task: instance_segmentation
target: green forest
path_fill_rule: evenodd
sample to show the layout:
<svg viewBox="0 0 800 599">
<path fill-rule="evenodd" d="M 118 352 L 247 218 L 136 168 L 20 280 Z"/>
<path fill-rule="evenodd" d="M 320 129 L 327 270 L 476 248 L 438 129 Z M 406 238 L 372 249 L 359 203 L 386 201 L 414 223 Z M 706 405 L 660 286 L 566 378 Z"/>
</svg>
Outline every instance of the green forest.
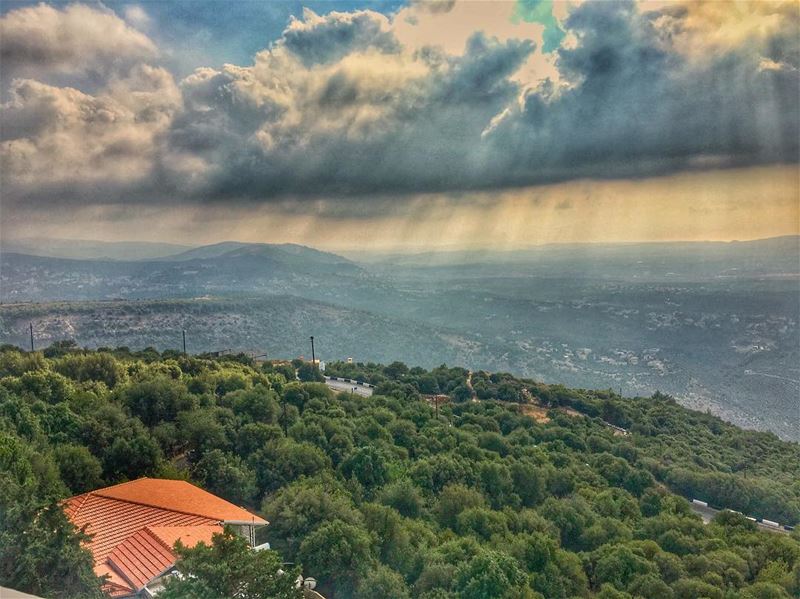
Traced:
<svg viewBox="0 0 800 599">
<path fill-rule="evenodd" d="M 710 415 L 686 410 L 665 394 L 627 399 L 613 392 L 572 389 L 497 373 L 470 372 L 444 365 L 427 371 L 397 362 L 388 365 L 329 363 L 325 374 L 375 384 L 373 397 L 331 392 L 314 368 L 299 361 L 258 363 L 243 355 L 215 357 L 122 348 L 88 351 L 64 341 L 39 352 L 25 352 L 11 346 L 0 347 L 0 584 L 51 598 L 100 597 L 100 581 L 93 575 L 91 557 L 59 506 L 64 497 L 143 476 L 185 479 L 264 516 L 271 523 L 259 530 L 259 542 L 269 541 L 273 551 L 252 552 L 231 534 L 216 536 L 213 546 L 182 550 L 179 568 L 192 575 L 169 584 L 164 597 L 208 599 L 239 598 L 294 597 L 301 593 L 289 582 L 299 572 L 319 580 L 318 590 L 328 598 L 419 599 L 563 598 L 644 599 L 773 599 L 800 596 L 800 533 L 762 531 L 746 515 L 792 525 L 800 522 L 800 447 L 769 434 L 742 430 Z M 706 525 L 690 508 L 693 497 L 725 509 Z"/>
</svg>

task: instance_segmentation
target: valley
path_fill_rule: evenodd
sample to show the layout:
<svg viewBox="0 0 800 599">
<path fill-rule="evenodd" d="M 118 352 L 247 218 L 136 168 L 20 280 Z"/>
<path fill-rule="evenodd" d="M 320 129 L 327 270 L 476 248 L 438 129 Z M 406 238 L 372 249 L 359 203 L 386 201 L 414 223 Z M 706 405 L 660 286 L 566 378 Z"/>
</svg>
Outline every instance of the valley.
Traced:
<svg viewBox="0 0 800 599">
<path fill-rule="evenodd" d="M 800 333 L 797 320 L 800 291 L 789 257 L 798 237 L 756 243 L 595 248 L 593 253 L 549 247 L 525 254 L 446 255 L 353 260 L 299 246 L 270 246 L 263 244 L 218 244 L 163 257 L 132 261 L 54 259 L 6 252 L 2 255 L 0 341 L 27 346 L 29 322 L 39 345 L 68 337 L 87 347 L 117 346 L 179 348 L 181 331 L 186 329 L 189 352 L 233 350 L 284 358 L 307 354 L 307 336 L 316 335 L 323 359 L 398 360 L 427 367 L 458 363 L 476 370 L 507 371 L 523 376 L 585 388 L 609 388 L 627 395 L 673 394 L 684 406 L 713 413 L 744 427 L 772 431 L 786 439 L 800 439 Z"/>
</svg>

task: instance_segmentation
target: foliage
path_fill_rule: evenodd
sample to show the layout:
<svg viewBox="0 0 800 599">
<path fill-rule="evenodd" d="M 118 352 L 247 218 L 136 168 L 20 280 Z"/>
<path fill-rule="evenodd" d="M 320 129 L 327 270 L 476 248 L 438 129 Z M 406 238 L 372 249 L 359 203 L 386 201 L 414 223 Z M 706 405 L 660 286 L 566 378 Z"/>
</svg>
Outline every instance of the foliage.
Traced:
<svg viewBox="0 0 800 599">
<path fill-rule="evenodd" d="M 302 540 L 298 554 L 301 563 L 314 564 L 315 572 L 322 580 L 343 592 L 351 593 L 358 581 L 366 574 L 369 563 L 373 560 L 370 535 L 362 527 L 336 519 L 322 524 Z"/>
<path fill-rule="evenodd" d="M 211 546 L 201 543 L 190 549 L 178 546 L 179 559 L 176 566 L 181 575 L 170 577 L 159 596 L 168 599 L 217 599 L 223 597 L 242 599 L 302 599 L 302 590 L 296 588 L 296 580 L 299 574 L 299 568 L 284 568 L 280 556 L 272 550 L 252 551 L 244 538 L 227 529 L 224 533 L 213 535 Z"/>
<path fill-rule="evenodd" d="M 26 448 L 22 441 L 13 435 L 0 434 L 0 585 L 18 589 L 57 599 L 73 597 L 87 598 L 101 597 L 99 580 L 93 575 L 91 554 L 80 546 L 84 538 L 67 519 L 57 502 L 63 491 L 56 469 L 47 457 Z"/>
<path fill-rule="evenodd" d="M 32 355 L 6 346 L 0 356 L 0 583 L 50 597 L 92 597 L 98 588 L 89 557 L 57 503 L 67 495 L 145 475 L 184 477 L 231 501 L 261 512 L 271 523 L 259 532 L 278 552 L 248 552 L 240 539 L 224 534 L 211 546 L 182 551 L 181 570 L 192 575 L 170 581 L 167 597 L 192 597 L 245 596 L 293 596 L 296 571 L 280 564 L 285 561 L 318 580 L 321 592 L 338 597 L 539 597 L 750 598 L 796 596 L 800 588 L 800 540 L 797 534 L 769 534 L 741 515 L 723 511 L 705 526 L 685 499 L 695 498 L 791 525 L 800 521 L 800 451 L 768 434 L 743 431 L 710 416 L 684 409 L 666 396 L 624 399 L 610 392 L 567 389 L 502 374 L 474 373 L 444 365 L 429 371 L 403 364 L 328 364 L 329 373 L 376 384 L 371 399 L 334 394 L 321 383 L 293 380 L 294 368 L 281 362 L 256 368 L 246 356 L 217 358 L 121 349 L 94 353 L 66 345 Z M 436 406 L 428 401 L 433 394 L 450 396 Z M 470 401 L 469 378 L 479 401 Z"/>
<path fill-rule="evenodd" d="M 320 382 L 324 381 L 324 378 L 320 372 L 316 364 L 312 364 L 309 362 L 304 362 L 297 368 L 297 377 L 304 382 Z"/>
</svg>

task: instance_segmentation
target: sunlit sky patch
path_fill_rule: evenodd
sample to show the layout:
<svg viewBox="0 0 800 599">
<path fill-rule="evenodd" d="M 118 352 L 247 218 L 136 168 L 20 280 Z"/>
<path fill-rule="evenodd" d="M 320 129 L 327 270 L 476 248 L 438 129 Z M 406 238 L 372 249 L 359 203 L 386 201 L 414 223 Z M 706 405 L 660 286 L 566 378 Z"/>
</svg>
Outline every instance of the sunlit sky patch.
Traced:
<svg viewBox="0 0 800 599">
<path fill-rule="evenodd" d="M 555 17 L 553 10 L 553 0 L 519 0 L 516 4 L 513 19 L 519 19 L 528 22 L 534 22 L 542 24 L 544 28 L 542 39 L 542 52 L 549 53 L 558 48 L 565 36 L 565 33 Z"/>
</svg>

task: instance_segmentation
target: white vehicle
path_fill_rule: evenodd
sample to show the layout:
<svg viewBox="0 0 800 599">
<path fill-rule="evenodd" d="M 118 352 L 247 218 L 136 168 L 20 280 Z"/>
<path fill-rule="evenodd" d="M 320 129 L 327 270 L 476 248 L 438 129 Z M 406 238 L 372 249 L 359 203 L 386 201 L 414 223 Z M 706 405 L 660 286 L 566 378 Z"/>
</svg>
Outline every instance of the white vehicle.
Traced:
<svg viewBox="0 0 800 599">
<path fill-rule="evenodd" d="M 770 527 L 776 528 L 780 528 L 780 524 L 776 522 L 770 520 L 764 519 L 762 519 L 762 524 L 763 524 Z"/>
<path fill-rule="evenodd" d="M 708 507 L 708 506 L 707 502 L 701 501 L 697 499 L 692 499 L 691 503 L 704 507 Z"/>
</svg>

